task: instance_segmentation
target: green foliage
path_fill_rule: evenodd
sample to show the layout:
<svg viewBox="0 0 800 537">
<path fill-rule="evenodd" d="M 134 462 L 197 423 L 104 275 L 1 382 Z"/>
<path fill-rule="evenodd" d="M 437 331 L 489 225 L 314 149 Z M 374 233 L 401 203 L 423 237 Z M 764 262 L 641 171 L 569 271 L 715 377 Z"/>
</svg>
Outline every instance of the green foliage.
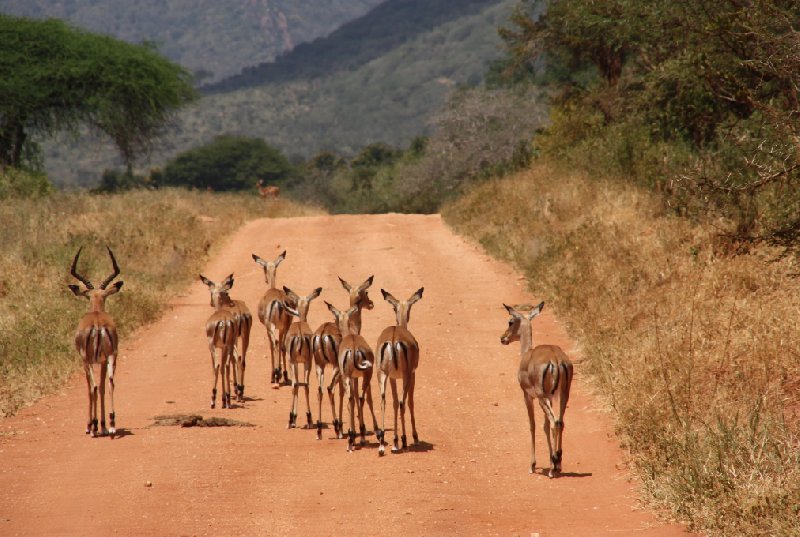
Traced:
<svg viewBox="0 0 800 537">
<path fill-rule="evenodd" d="M 289 161 L 276 149 L 270 146 L 263 139 L 226 135 L 216 137 L 213 141 L 203 146 L 185 152 L 179 155 L 165 166 L 162 180 L 165 185 L 182 186 L 223 191 L 232 190 L 252 190 L 261 178 L 268 184 L 282 184 L 292 171 Z"/>
<path fill-rule="evenodd" d="M 7 168 L 5 169 L 0 169 L 0 200 L 11 198 L 37 198 L 51 194 L 54 190 L 53 186 L 44 174 L 31 172 L 13 168 Z"/>
<path fill-rule="evenodd" d="M 795 29 L 800 18 L 800 4 L 786 0 L 693 0 L 685 3 L 668 0 L 553 0 L 541 18 L 529 2 L 521 3 L 508 28 L 500 30 L 508 52 L 505 75 L 512 79 L 519 70 L 544 59 L 553 85 L 553 122 L 548 134 L 538 143 L 545 153 L 580 162 L 595 172 L 627 175 L 639 183 L 659 186 L 670 198 L 669 203 L 683 212 L 710 211 L 733 220 L 730 236 L 745 243 L 764 240 L 793 249 L 800 235 L 800 150 L 795 142 L 800 134 L 800 68 Z"/>
<path fill-rule="evenodd" d="M 370 144 L 349 160 L 327 153 L 319 154 L 304 165 L 291 185 L 292 195 L 324 205 L 330 212 L 436 212 L 443 202 L 460 194 L 467 185 L 529 166 L 532 156 L 531 137 L 544 119 L 544 110 L 532 91 L 475 88 L 458 92 L 435 118 L 435 132 L 429 137 L 417 136 L 405 151 L 398 151 L 383 143 Z"/>
<path fill-rule="evenodd" d="M 123 192 L 134 189 L 141 188 L 156 188 L 160 185 L 159 176 L 159 172 L 153 173 L 148 177 L 132 173 L 128 170 L 106 169 L 102 175 L 100 184 L 96 188 L 92 189 L 92 193 L 110 193 Z"/>
<path fill-rule="evenodd" d="M 47 137 L 62 129 L 73 129 L 85 124 L 110 136 L 128 166 L 136 156 L 145 151 L 177 109 L 194 97 L 189 74 L 182 68 L 164 59 L 147 46 L 134 46 L 109 37 L 91 34 L 71 27 L 57 20 L 37 21 L 0 15 L 0 164 L 18 166 L 23 163 L 23 154 L 32 143 L 31 136 Z"/>
</svg>

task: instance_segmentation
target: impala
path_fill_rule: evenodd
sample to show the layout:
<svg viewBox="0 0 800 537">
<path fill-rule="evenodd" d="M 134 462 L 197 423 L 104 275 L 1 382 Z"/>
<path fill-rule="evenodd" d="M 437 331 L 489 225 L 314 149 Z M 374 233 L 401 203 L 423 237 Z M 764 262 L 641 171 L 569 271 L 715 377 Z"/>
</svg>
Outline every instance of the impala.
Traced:
<svg viewBox="0 0 800 537">
<path fill-rule="evenodd" d="M 263 199 L 270 199 L 275 200 L 279 197 L 280 191 L 279 187 L 270 185 L 266 185 L 263 179 L 258 181 L 257 187 L 260 195 Z"/>
<path fill-rule="evenodd" d="M 380 431 L 375 432 L 379 442 L 379 456 L 384 454 L 384 446 L 386 402 L 386 382 L 389 378 L 392 392 L 394 415 L 394 429 L 393 452 L 399 451 L 398 440 L 398 406 L 400 411 L 402 426 L 402 449 L 407 447 L 405 416 L 405 406 L 408 401 L 413 439 L 416 445 L 419 441 L 415 423 L 414 400 L 415 374 L 419 359 L 419 345 L 407 327 L 410 317 L 411 306 L 421 299 L 425 288 L 421 288 L 405 301 L 398 301 L 389 292 L 380 289 L 384 299 L 394 308 L 397 325 L 388 327 L 380 334 L 376 348 L 378 355 L 378 375 L 381 399 L 382 422 Z M 397 381 L 403 379 L 403 397 L 398 402 Z"/>
<path fill-rule="evenodd" d="M 298 318 L 297 322 L 292 323 L 287 332 L 285 342 L 289 358 L 289 364 L 292 369 L 292 406 L 290 411 L 288 428 L 297 427 L 297 403 L 299 387 L 299 363 L 304 364 L 304 381 L 305 395 L 307 406 L 307 428 L 313 427 L 312 415 L 310 410 L 309 391 L 309 379 L 312 362 L 311 340 L 313 335 L 310 327 L 307 322 L 307 318 L 310 302 L 320 295 L 322 288 L 318 288 L 305 297 L 301 297 L 289 288 L 284 286 L 283 290 L 292 303 L 296 305 L 296 309 L 287 306 L 287 311 Z"/>
<path fill-rule="evenodd" d="M 343 427 L 342 412 L 344 393 L 344 385 L 341 378 L 338 363 L 338 350 L 342 336 L 336 322 L 325 322 L 315 331 L 312 341 L 312 349 L 315 362 L 318 384 L 319 418 L 317 422 L 317 439 L 321 439 L 322 424 L 321 420 L 324 379 L 324 370 L 327 365 L 331 365 L 333 372 L 331 383 L 327 388 L 332 411 L 334 430 L 337 438 L 343 438 Z M 350 306 L 358 306 L 357 311 L 352 315 L 349 323 L 352 331 L 359 335 L 361 330 L 361 310 L 365 307 L 371 310 L 374 306 L 368 295 L 368 289 L 372 284 L 374 276 L 371 276 L 359 286 L 354 287 L 340 277 L 340 282 L 349 295 Z M 337 383 L 339 387 L 339 405 L 338 420 L 334 399 L 333 389 Z"/>
<path fill-rule="evenodd" d="M 340 311 L 330 304 L 325 302 L 328 308 L 335 317 L 342 336 L 338 357 L 339 369 L 347 394 L 349 405 L 350 427 L 348 431 L 348 452 L 353 451 L 355 439 L 355 399 L 358 393 L 359 378 L 363 380 L 363 391 L 358 403 L 358 412 L 362 446 L 366 440 L 366 429 L 363 416 L 363 405 L 366 398 L 373 420 L 374 431 L 378 431 L 377 422 L 374 412 L 370 382 L 373 374 L 374 354 L 366 341 L 361 335 L 353 333 L 351 329 L 351 317 L 359 310 L 359 304 L 355 305 L 344 311 Z"/>
<path fill-rule="evenodd" d="M 568 401 L 573 372 L 573 365 L 561 348 L 554 345 L 538 345 L 533 348 L 531 320 L 543 310 L 544 301 L 535 307 L 518 305 L 516 309 L 504 304 L 510 316 L 507 329 L 501 338 L 503 346 L 515 341 L 521 341 L 521 358 L 518 374 L 518 380 L 523 393 L 528 414 L 532 443 L 530 473 L 534 473 L 536 464 L 535 447 L 535 425 L 533 399 L 537 399 L 544 414 L 544 432 L 547 439 L 551 463 L 548 476 L 552 478 L 561 471 L 562 453 L 562 440 L 564 425 L 564 416 Z"/>
<path fill-rule="evenodd" d="M 349 294 L 350 306 L 358 305 L 358 309 L 350 318 L 349 324 L 352 333 L 357 334 L 361 334 L 362 318 L 362 309 L 365 308 L 369 310 L 373 310 L 374 304 L 368 296 L 368 289 L 373 283 L 374 276 L 369 276 L 361 285 L 354 287 L 340 277 L 338 277 L 343 287 Z"/>
<path fill-rule="evenodd" d="M 210 408 L 214 409 L 216 405 L 217 385 L 221 374 L 222 394 L 221 399 L 223 408 L 231 408 L 230 389 L 230 368 L 236 369 L 234 354 L 237 335 L 237 323 L 233 312 L 223 301 L 217 300 L 215 306 L 215 310 L 205 323 L 205 328 L 212 364 L 212 371 L 214 379 Z M 233 284 L 233 279 L 230 277 L 217 287 L 218 292 L 223 295 L 227 295 Z"/>
<path fill-rule="evenodd" d="M 119 275 L 120 271 L 111 249 L 107 247 L 114 271 L 95 289 L 91 281 L 77 272 L 76 268 L 82 248 L 78 250 L 71 266 L 70 274 L 84 284 L 85 288 L 72 284 L 68 286 L 75 295 L 89 300 L 89 311 L 80 319 L 75 336 L 75 345 L 82 358 L 87 384 L 89 400 L 88 418 L 86 432 L 94 437 L 98 434 L 97 400 L 99 394 L 100 404 L 100 426 L 102 435 L 110 434 L 112 439 L 116 433 L 116 427 L 114 405 L 114 377 L 118 345 L 118 336 L 115 324 L 110 315 L 105 312 L 105 299 L 118 292 L 124 284 L 120 280 L 109 288 L 109 284 Z M 105 390 L 106 376 L 110 387 L 110 404 L 111 410 L 109 414 L 110 430 L 106 430 L 105 411 Z M 94 371 L 96 364 L 100 369 L 100 384 L 96 382 Z"/>
<path fill-rule="evenodd" d="M 209 289 L 211 297 L 211 306 L 215 308 L 221 307 L 230 311 L 234 316 L 236 339 L 239 345 L 238 353 L 234 346 L 234 359 L 229 365 L 233 367 L 233 373 L 234 387 L 237 398 L 240 402 L 244 400 L 244 381 L 246 365 L 246 356 L 249 345 L 249 341 L 252 324 L 252 316 L 244 301 L 231 299 L 227 291 L 222 290 L 233 286 L 233 274 L 230 275 L 219 285 L 200 274 L 200 279 Z"/>
<path fill-rule="evenodd" d="M 344 389 L 339 372 L 338 359 L 338 351 L 341 341 L 341 333 L 336 322 L 325 322 L 315 331 L 312 340 L 312 354 L 314 359 L 318 384 L 318 404 L 317 439 L 321 439 L 322 424 L 321 420 L 325 366 L 330 365 L 333 370 L 333 374 L 330 386 L 327 388 L 329 396 L 335 434 L 338 438 L 342 438 L 342 406 Z M 337 417 L 333 391 L 337 382 L 339 386 L 339 413 Z"/>
<path fill-rule="evenodd" d="M 285 258 L 286 250 L 271 262 L 265 261 L 256 254 L 252 254 L 254 261 L 263 267 L 265 278 L 268 288 L 258 305 L 258 317 L 267 330 L 270 345 L 271 363 L 271 381 L 274 388 L 278 388 L 281 381 L 281 366 L 282 364 L 284 381 L 288 381 L 288 374 L 286 364 L 286 350 L 284 344 L 285 335 L 291 323 L 291 316 L 287 309 L 287 297 L 284 291 L 276 288 L 276 269 Z"/>
</svg>

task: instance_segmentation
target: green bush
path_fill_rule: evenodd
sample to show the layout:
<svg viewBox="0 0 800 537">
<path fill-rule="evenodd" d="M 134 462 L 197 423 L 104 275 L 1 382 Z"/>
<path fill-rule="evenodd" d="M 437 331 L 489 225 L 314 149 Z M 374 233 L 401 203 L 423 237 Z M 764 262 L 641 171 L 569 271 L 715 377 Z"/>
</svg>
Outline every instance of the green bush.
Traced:
<svg viewBox="0 0 800 537">
<path fill-rule="evenodd" d="M 53 186 L 44 174 L 36 173 L 13 168 L 7 168 L 4 170 L 0 169 L 0 199 L 20 197 L 24 198 L 39 197 L 51 194 L 54 190 Z"/>
<path fill-rule="evenodd" d="M 216 137 L 211 143 L 182 153 L 164 167 L 162 178 L 164 185 L 181 186 L 220 191 L 243 190 L 253 189 L 258 181 L 263 179 L 267 184 L 281 184 L 291 175 L 292 167 L 284 155 L 261 139 L 240 136 L 224 135 Z"/>
</svg>

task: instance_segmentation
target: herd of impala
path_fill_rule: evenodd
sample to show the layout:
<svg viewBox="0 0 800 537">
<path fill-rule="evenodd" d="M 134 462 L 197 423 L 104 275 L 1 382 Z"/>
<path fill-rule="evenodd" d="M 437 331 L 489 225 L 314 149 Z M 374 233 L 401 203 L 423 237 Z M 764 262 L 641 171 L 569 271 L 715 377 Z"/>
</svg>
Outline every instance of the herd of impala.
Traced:
<svg viewBox="0 0 800 537">
<path fill-rule="evenodd" d="M 285 251 L 272 262 L 253 254 L 253 260 L 263 268 L 268 288 L 258 304 L 258 318 L 266 328 L 270 349 L 272 386 L 277 389 L 282 382 L 291 382 L 292 400 L 287 427 L 297 427 L 297 395 L 301 386 L 305 391 L 307 428 L 316 427 L 316 437 L 320 440 L 325 368 L 331 366 L 332 377 L 327 389 L 336 437 L 343 438 L 342 401 L 347 394 L 349 409 L 348 452 L 353 451 L 356 437 L 355 418 L 357 409 L 362 446 L 367 432 L 364 416 L 364 402 L 368 405 L 381 456 L 385 451 L 386 381 L 390 382 L 394 411 L 394 435 L 392 452 L 407 448 L 405 412 L 408 405 L 414 444 L 418 443 L 414 409 L 415 372 L 419 361 L 419 344 L 407 327 L 412 305 L 422 298 L 423 287 L 406 300 L 399 300 L 381 288 L 383 297 L 395 311 L 397 324 L 384 329 L 376 343 L 377 360 L 369 343 L 360 335 L 363 309 L 371 310 L 374 306 L 368 295 L 373 276 L 356 287 L 338 278 L 349 295 L 349 306 L 341 310 L 325 302 L 334 319 L 312 330 L 307 321 L 310 303 L 321 294 L 320 287 L 303 297 L 287 287 L 278 289 L 276 279 L 277 268 L 285 258 Z M 521 356 L 518 377 L 528 414 L 532 441 L 530 472 L 535 470 L 534 398 L 544 413 L 544 430 L 550 454 L 550 478 L 561 471 L 563 421 L 573 375 L 573 365 L 561 348 L 553 345 L 533 346 L 531 321 L 543 310 L 544 302 L 536 306 L 504 306 L 510 315 L 507 328 L 501 338 L 502 345 L 520 340 Z M 80 320 L 75 338 L 75 345 L 83 360 L 89 396 L 89 409 L 86 433 L 114 436 L 116 430 L 114 406 L 114 371 L 118 346 L 117 330 L 113 320 L 105 311 L 105 299 L 121 289 L 123 281 L 108 286 L 121 273 L 111 249 L 107 247 L 114 271 L 95 289 L 90 280 L 76 271 L 81 248 L 73 260 L 70 273 L 85 286 L 68 285 L 75 295 L 89 299 L 89 311 Z M 219 284 L 201 275 L 200 279 L 209 288 L 213 312 L 204 326 L 211 355 L 214 381 L 210 408 L 215 408 L 220 378 L 222 408 L 231 408 L 231 375 L 237 401 L 244 401 L 246 359 L 253 318 L 244 302 L 229 297 L 234 281 L 232 274 Z M 309 395 L 309 378 L 313 364 L 318 382 L 318 420 L 313 423 Z M 376 367 L 381 400 L 381 423 L 379 427 L 373 407 L 371 380 Z M 106 429 L 105 394 L 106 377 L 110 388 L 110 428 Z M 336 413 L 334 388 L 339 385 L 339 407 Z M 398 397 L 397 379 L 403 379 L 403 393 Z M 398 438 L 398 409 L 403 434 Z M 100 404 L 99 431 L 97 409 L 98 399 Z M 99 368 L 99 384 L 94 369 Z"/>
</svg>

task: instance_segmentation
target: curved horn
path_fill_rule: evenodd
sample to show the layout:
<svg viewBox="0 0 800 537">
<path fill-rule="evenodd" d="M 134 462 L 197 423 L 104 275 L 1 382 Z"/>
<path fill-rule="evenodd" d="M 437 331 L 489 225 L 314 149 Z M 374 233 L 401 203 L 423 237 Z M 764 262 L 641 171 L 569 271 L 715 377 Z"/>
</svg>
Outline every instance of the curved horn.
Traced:
<svg viewBox="0 0 800 537">
<path fill-rule="evenodd" d="M 112 263 L 114 272 L 103 281 L 100 286 L 100 289 L 105 289 L 106 287 L 120 272 L 119 268 L 112 251 L 107 245 L 106 247 L 111 258 Z"/>
<path fill-rule="evenodd" d="M 80 281 L 89 289 L 94 289 L 92 283 L 85 277 L 79 274 L 76 270 L 77 263 L 83 247 L 80 247 L 73 261 L 70 271 L 71 275 Z"/>
</svg>

